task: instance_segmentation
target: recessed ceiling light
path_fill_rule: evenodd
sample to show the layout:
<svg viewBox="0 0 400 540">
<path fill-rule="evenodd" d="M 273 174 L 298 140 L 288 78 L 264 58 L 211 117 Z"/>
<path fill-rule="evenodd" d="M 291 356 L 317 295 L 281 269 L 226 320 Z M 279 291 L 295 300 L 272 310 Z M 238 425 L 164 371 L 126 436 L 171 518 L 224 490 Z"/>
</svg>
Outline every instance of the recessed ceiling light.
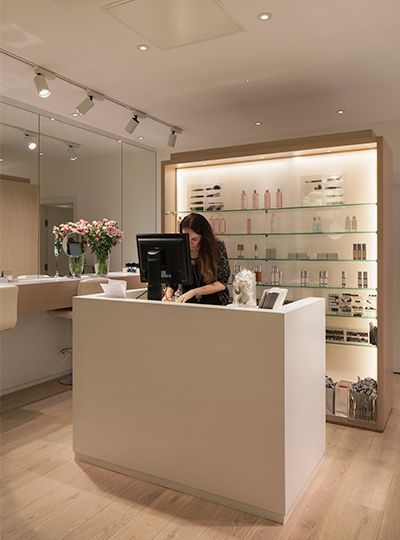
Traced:
<svg viewBox="0 0 400 540">
<path fill-rule="evenodd" d="M 338 115 L 339 114 L 344 114 L 345 112 L 345 110 L 341 109 L 340 109 L 336 111 Z"/>
<path fill-rule="evenodd" d="M 262 122 L 261 121 L 257 121 L 256 120 L 255 125 L 258 126 L 262 125 Z"/>
<path fill-rule="evenodd" d="M 55 118 L 53 117 L 50 118 L 51 121 L 55 121 Z"/>
<path fill-rule="evenodd" d="M 271 19 L 272 15 L 272 14 L 267 12 L 263 12 L 259 14 L 258 17 L 261 21 L 267 21 Z"/>
<path fill-rule="evenodd" d="M 144 137 L 143 136 L 139 136 L 138 139 L 139 140 L 144 140 Z"/>
<path fill-rule="evenodd" d="M 40 156 L 43 156 L 44 154 L 44 152 L 40 152 Z"/>
<path fill-rule="evenodd" d="M 0 158 L 0 162 L 3 162 L 4 160 L 4 158 Z"/>
<path fill-rule="evenodd" d="M 80 116 L 78 112 L 76 111 L 75 111 L 71 113 L 73 117 L 79 117 Z"/>
<path fill-rule="evenodd" d="M 144 44 L 139 44 L 137 47 L 137 49 L 143 52 L 149 51 L 150 47 Z"/>
<path fill-rule="evenodd" d="M 120 139 L 116 142 L 121 143 L 122 143 L 122 139 L 121 141 Z"/>
</svg>

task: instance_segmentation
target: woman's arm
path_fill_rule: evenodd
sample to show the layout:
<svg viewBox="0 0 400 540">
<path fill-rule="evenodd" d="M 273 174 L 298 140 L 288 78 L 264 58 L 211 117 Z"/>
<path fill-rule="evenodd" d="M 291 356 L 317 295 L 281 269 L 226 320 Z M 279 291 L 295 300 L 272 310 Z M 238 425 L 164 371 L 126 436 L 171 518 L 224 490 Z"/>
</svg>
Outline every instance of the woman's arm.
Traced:
<svg viewBox="0 0 400 540">
<path fill-rule="evenodd" d="M 172 301 L 173 296 L 175 291 L 174 290 L 172 287 L 169 286 L 168 285 L 164 291 L 164 295 L 162 299 L 162 301 Z"/>
<path fill-rule="evenodd" d="M 218 281 L 213 282 L 204 286 L 193 289 L 190 290 L 178 297 L 177 302 L 184 303 L 188 301 L 192 298 L 197 295 L 202 296 L 213 294 L 224 290 L 226 286 Z"/>
</svg>

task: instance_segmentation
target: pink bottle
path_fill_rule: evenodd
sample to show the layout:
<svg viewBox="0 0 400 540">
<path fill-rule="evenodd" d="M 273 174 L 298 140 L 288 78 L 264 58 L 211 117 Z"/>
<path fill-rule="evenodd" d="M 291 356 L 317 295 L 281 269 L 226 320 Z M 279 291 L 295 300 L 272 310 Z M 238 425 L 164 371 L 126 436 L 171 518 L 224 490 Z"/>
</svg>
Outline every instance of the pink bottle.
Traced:
<svg viewBox="0 0 400 540">
<path fill-rule="evenodd" d="M 266 190 L 264 194 L 264 208 L 270 208 L 271 206 L 271 196 L 269 190 Z"/>
<path fill-rule="evenodd" d="M 252 205 L 253 209 L 258 209 L 259 207 L 259 195 L 257 191 L 255 190 L 253 191 L 252 200 Z"/>
<path fill-rule="evenodd" d="M 278 187 L 276 194 L 276 207 L 278 208 L 282 208 L 283 206 L 283 195 L 280 189 Z"/>
<path fill-rule="evenodd" d="M 220 232 L 220 219 L 218 216 L 214 218 L 214 234 L 218 235 Z"/>
<path fill-rule="evenodd" d="M 241 196 L 241 209 L 247 209 L 247 195 L 245 191 L 243 189 Z"/>
<path fill-rule="evenodd" d="M 247 234 L 251 234 L 252 230 L 252 227 L 251 218 L 247 218 L 246 221 L 246 232 Z"/>
</svg>

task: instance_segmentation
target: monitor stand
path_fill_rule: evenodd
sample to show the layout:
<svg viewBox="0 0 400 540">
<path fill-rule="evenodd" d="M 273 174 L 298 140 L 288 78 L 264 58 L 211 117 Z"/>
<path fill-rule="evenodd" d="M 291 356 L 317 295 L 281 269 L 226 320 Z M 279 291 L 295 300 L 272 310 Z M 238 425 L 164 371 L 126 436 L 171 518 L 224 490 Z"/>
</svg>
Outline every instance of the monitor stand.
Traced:
<svg viewBox="0 0 400 540">
<path fill-rule="evenodd" d="M 161 280 L 161 257 L 160 250 L 154 250 L 149 250 L 147 259 L 148 265 L 148 300 L 156 300 L 160 301 L 162 299 Z"/>
</svg>

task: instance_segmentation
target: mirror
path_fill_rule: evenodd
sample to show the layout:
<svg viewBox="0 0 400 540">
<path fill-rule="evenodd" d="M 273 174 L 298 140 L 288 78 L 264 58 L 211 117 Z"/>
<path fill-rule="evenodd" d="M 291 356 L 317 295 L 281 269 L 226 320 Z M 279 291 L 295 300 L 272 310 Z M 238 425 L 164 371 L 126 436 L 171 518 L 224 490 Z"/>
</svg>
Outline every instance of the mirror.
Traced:
<svg viewBox="0 0 400 540">
<path fill-rule="evenodd" d="M 125 263 L 137 261 L 136 234 L 156 231 L 156 153 L 77 126 L 18 108 L 1 102 L 2 124 L 1 174 L 19 178 L 36 189 L 36 198 L 31 205 L 32 216 L 36 216 L 36 222 L 28 227 L 32 237 L 28 242 L 26 221 L 20 225 L 21 239 L 14 238 L 9 230 L 1 232 L 7 239 L 0 242 L 2 246 L 9 244 L 23 246 L 15 252 L 25 252 L 27 261 L 12 268 L 1 252 L 0 259 L 0 270 L 14 274 L 47 274 L 51 276 L 68 276 L 70 272 L 68 256 L 55 245 L 53 226 L 83 219 L 90 221 L 106 218 L 116 221 L 125 234 L 124 241 L 111 250 L 110 271 L 121 271 Z M 88 248 L 85 253 L 85 273 L 93 273 L 95 258 Z M 27 150 L 28 134 L 37 143 L 36 150 Z"/>
</svg>

